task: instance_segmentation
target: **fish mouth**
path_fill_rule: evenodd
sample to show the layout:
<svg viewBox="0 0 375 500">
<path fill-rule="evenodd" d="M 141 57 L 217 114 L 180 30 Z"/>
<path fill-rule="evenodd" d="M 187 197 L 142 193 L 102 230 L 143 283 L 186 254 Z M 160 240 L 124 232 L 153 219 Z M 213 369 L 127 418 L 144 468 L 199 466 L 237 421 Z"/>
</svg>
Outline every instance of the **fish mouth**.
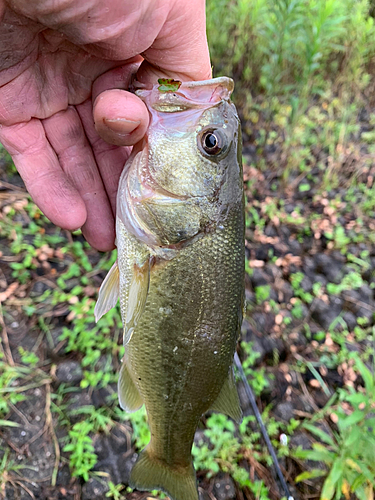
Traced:
<svg viewBox="0 0 375 500">
<path fill-rule="evenodd" d="M 142 99 L 150 109 L 157 112 L 168 113 L 182 112 L 193 109 L 198 109 L 203 110 L 218 104 L 224 100 L 229 101 L 234 88 L 234 83 L 232 79 L 224 76 L 208 80 L 200 81 L 181 82 L 178 90 L 163 92 L 159 90 L 159 84 L 154 85 L 153 88 L 136 90 L 136 95 Z"/>
</svg>

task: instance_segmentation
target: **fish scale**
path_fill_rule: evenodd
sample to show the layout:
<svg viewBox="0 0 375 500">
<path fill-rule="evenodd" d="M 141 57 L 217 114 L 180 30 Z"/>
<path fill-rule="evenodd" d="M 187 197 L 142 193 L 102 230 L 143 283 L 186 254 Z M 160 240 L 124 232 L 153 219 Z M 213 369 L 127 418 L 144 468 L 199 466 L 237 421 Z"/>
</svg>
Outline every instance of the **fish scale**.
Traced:
<svg viewBox="0 0 375 500">
<path fill-rule="evenodd" d="M 239 421 L 241 413 L 233 376 L 233 357 L 242 319 L 244 295 L 244 205 L 239 121 L 234 106 L 229 99 L 233 86 L 230 79 L 224 77 L 204 82 L 183 83 L 176 93 L 165 95 L 156 87 L 138 92 L 150 111 L 151 118 L 146 140 L 136 146 L 124 169 L 120 182 L 117 201 L 117 232 L 118 263 L 114 265 L 100 290 L 96 313 L 98 318 L 115 304 L 119 296 L 124 328 L 125 353 L 119 378 L 119 402 L 126 411 L 134 411 L 145 404 L 151 435 L 150 443 L 141 453 L 131 473 L 129 484 L 134 488 L 150 490 L 162 489 L 174 500 L 198 500 L 198 495 L 191 451 L 195 431 L 200 417 L 208 410 L 220 411 Z M 208 134 L 210 138 L 207 145 L 204 138 Z"/>
<path fill-rule="evenodd" d="M 243 275 L 243 252 L 238 247 L 238 239 L 242 237 L 243 227 L 241 218 L 237 215 L 231 218 L 238 226 L 230 227 L 231 219 L 220 232 L 215 232 L 186 248 L 159 270 L 151 271 L 150 286 L 146 308 L 127 348 L 127 359 L 149 414 L 149 425 L 153 436 L 151 446 L 159 451 L 158 455 L 169 464 L 191 461 L 190 451 L 197 422 L 202 414 L 209 409 L 214 402 L 228 374 L 238 336 L 238 324 L 242 313 Z M 174 440 L 178 446 L 176 451 L 171 450 L 167 437 L 170 432 L 175 432 Z M 197 279 L 196 270 L 197 261 L 204 279 Z M 161 308 L 170 310 L 170 315 L 158 314 Z M 147 382 L 153 378 L 153 385 Z M 168 393 L 168 400 L 163 398 Z M 154 425 L 158 431 L 153 432 Z"/>
</svg>

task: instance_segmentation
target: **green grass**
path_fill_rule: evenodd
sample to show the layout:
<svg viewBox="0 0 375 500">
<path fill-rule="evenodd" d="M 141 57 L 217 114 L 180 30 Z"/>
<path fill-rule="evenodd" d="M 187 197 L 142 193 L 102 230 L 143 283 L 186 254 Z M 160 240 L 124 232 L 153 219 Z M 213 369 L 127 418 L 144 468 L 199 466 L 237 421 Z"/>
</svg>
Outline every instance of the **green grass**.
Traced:
<svg viewBox="0 0 375 500">
<path fill-rule="evenodd" d="M 319 442 L 315 443 L 312 450 L 299 450 L 295 452 L 295 457 L 326 464 L 327 469 L 319 468 L 304 472 L 296 478 L 297 482 L 308 480 L 315 477 L 325 477 L 321 495 L 322 500 L 340 499 L 343 495 L 347 498 L 351 493 L 361 500 L 369 500 L 372 496 L 375 485 L 375 420 L 374 416 L 375 398 L 375 381 L 374 374 L 356 355 L 352 356 L 356 369 L 363 379 L 363 385 L 358 391 L 352 388 L 340 389 L 323 411 L 303 427 L 318 438 Z M 337 429 L 330 433 L 315 425 L 323 416 L 337 424 Z"/>
<path fill-rule="evenodd" d="M 293 96 L 293 105 L 298 108 L 300 99 L 307 100 L 311 94 L 324 92 L 333 85 L 360 87 L 368 82 L 367 67 L 375 53 L 373 18 L 369 16 L 370 4 L 365 0 L 277 0 L 270 2 L 266 0 L 207 0 L 208 36 L 215 73 L 233 75 L 242 91 L 250 92 L 254 95 L 260 94 Z"/>
</svg>

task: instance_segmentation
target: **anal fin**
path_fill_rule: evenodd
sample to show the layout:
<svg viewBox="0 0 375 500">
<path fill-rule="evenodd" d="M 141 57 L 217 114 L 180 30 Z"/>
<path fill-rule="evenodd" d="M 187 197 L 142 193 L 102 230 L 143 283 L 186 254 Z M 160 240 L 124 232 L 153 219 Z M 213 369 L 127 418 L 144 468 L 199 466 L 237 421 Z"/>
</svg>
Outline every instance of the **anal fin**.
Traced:
<svg viewBox="0 0 375 500">
<path fill-rule="evenodd" d="M 230 417 L 238 423 L 242 422 L 242 411 L 240 405 L 239 397 L 235 383 L 233 372 L 233 368 L 231 367 L 227 378 L 223 385 L 221 390 L 217 398 L 214 403 L 211 407 L 211 410 L 219 412 L 224 414 Z"/>
<path fill-rule="evenodd" d="M 121 368 L 118 383 L 118 389 L 119 401 L 121 408 L 127 412 L 131 413 L 141 408 L 143 404 L 143 400 L 129 372 L 129 371 L 124 358 Z"/>
</svg>

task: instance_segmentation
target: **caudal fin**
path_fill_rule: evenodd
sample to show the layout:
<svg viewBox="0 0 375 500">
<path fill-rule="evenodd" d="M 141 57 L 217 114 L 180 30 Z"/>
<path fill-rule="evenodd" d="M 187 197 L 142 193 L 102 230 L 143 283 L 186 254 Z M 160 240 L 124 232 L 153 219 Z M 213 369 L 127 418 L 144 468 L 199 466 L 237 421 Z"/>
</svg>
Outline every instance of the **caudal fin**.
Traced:
<svg viewBox="0 0 375 500">
<path fill-rule="evenodd" d="M 161 490 L 170 496 L 171 500 L 198 500 L 198 493 L 196 483 L 196 478 L 193 465 L 184 469 L 180 469 L 172 468 L 161 461 L 151 457 L 147 449 L 144 449 L 141 453 L 131 472 L 129 486 L 141 490 L 151 491 L 155 489 Z"/>
</svg>

